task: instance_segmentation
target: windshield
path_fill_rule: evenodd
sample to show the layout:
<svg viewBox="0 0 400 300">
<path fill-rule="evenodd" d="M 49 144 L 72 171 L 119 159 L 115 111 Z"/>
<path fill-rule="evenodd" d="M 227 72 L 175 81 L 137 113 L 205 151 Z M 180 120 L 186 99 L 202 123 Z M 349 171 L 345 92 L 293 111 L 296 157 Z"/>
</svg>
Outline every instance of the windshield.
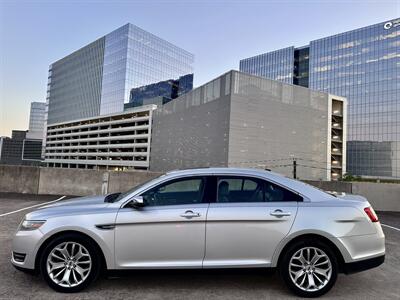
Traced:
<svg viewBox="0 0 400 300">
<path fill-rule="evenodd" d="M 128 195 L 138 190 L 145 185 L 147 185 L 147 184 L 157 180 L 161 177 L 166 175 L 162 175 L 155 178 L 153 178 L 142 183 L 125 192 L 119 194 L 117 198 L 115 198 L 114 202 L 116 202 L 122 199 Z"/>
</svg>

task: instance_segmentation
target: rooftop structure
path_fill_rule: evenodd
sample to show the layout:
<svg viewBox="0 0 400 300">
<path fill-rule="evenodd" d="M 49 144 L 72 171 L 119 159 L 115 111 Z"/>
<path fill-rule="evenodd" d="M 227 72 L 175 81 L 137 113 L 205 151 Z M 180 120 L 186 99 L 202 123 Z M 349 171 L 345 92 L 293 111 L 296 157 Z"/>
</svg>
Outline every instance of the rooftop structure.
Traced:
<svg viewBox="0 0 400 300">
<path fill-rule="evenodd" d="M 345 98 L 336 96 L 302 87 L 234 71 L 231 71 L 164 105 L 154 112 L 151 148 L 150 171 L 165 171 L 184 168 L 207 167 L 245 167 L 269 169 L 293 177 L 293 162 L 296 161 L 296 177 L 302 179 L 330 180 L 340 178 L 346 170 L 346 133 L 347 107 Z"/>
</svg>

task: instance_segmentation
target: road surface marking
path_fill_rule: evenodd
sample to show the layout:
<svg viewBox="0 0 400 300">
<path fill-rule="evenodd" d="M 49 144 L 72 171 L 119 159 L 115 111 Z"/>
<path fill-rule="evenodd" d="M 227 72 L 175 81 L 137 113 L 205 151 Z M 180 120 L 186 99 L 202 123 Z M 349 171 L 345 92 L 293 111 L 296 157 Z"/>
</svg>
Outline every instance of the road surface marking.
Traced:
<svg viewBox="0 0 400 300">
<path fill-rule="evenodd" d="M 67 196 L 63 196 L 59 198 L 58 199 L 42 203 L 37 204 L 32 206 L 27 207 L 13 211 L 2 214 L 0 216 L 1 217 L 16 213 L 21 211 L 33 208 L 46 205 L 46 204 L 50 204 L 64 199 Z"/>
<path fill-rule="evenodd" d="M 395 230 L 400 231 L 400 228 L 398 228 L 384 224 L 381 223 L 382 226 L 390 228 Z"/>
</svg>

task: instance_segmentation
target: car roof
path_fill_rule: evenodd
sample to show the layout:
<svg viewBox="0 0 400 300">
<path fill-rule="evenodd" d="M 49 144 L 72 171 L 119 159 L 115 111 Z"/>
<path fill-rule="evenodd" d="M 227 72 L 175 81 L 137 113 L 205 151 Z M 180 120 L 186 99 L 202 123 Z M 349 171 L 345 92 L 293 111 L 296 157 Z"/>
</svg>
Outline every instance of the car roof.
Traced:
<svg viewBox="0 0 400 300">
<path fill-rule="evenodd" d="M 224 174 L 241 176 L 239 175 L 248 175 L 259 176 L 271 179 L 271 180 L 275 179 L 281 181 L 287 181 L 285 180 L 296 181 L 282 175 L 268 170 L 259 169 L 243 168 L 214 167 L 208 168 L 199 168 L 176 170 L 170 171 L 165 174 L 168 175 L 178 175 L 176 176 L 191 175 Z"/>
<path fill-rule="evenodd" d="M 260 169 L 242 168 L 217 167 L 206 167 L 202 168 L 193 168 L 174 170 L 168 172 L 165 174 L 178 174 L 182 175 L 187 174 L 208 174 L 223 173 L 244 174 L 265 174 L 266 172 L 273 173 L 273 172 Z"/>
</svg>

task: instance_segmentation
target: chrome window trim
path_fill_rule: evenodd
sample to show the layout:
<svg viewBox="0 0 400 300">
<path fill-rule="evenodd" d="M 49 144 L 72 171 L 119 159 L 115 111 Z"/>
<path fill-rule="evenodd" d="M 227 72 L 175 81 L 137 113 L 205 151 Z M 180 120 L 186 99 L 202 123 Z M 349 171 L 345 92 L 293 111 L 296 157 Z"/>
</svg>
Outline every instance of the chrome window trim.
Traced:
<svg viewBox="0 0 400 300">
<path fill-rule="evenodd" d="M 290 191 L 302 197 L 304 201 L 296 201 L 297 203 L 302 202 L 312 202 L 306 195 L 278 182 L 268 177 L 254 174 L 250 174 L 247 172 L 239 172 L 235 173 L 227 172 L 220 171 L 222 172 L 198 172 L 200 173 L 195 172 L 190 174 L 188 173 L 184 174 L 174 173 L 167 173 L 160 176 L 158 181 L 154 182 L 151 186 L 145 186 L 117 202 L 123 204 L 119 204 L 120 208 L 124 208 L 126 204 L 130 202 L 134 196 L 139 195 L 160 184 L 162 184 L 168 181 L 188 177 L 192 177 L 201 176 L 205 177 L 210 176 L 220 176 L 247 177 L 254 178 L 270 182 Z M 278 201 L 273 203 L 279 203 Z"/>
</svg>

